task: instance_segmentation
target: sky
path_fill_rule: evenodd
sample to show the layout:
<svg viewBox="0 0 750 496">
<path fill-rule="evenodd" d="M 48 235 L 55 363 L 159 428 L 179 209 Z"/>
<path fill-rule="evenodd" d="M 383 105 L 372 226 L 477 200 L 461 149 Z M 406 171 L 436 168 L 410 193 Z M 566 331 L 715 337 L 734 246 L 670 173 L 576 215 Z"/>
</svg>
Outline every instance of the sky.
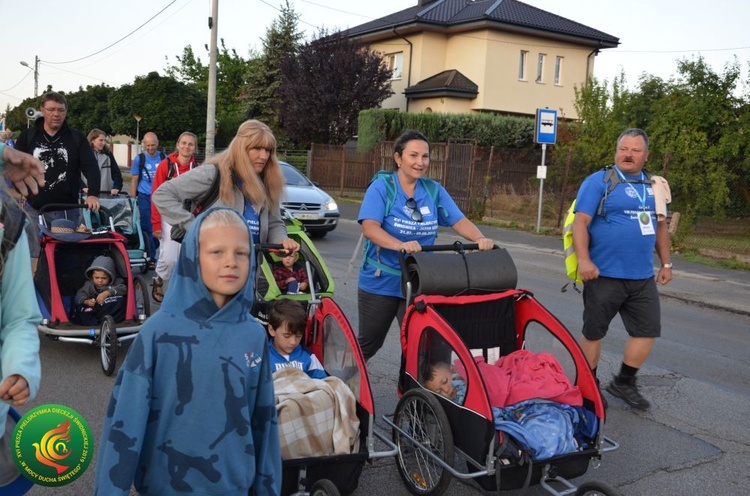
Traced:
<svg viewBox="0 0 750 496">
<path fill-rule="evenodd" d="M 4 50 L 0 51 L 0 113 L 34 95 L 34 58 L 39 57 L 38 73 L 39 95 L 51 84 L 55 90 L 75 91 L 80 87 L 102 84 L 118 87 L 152 71 L 163 74 L 168 62 L 175 65 L 185 46 L 190 45 L 205 64 L 209 58 L 203 47 L 211 41 L 207 22 L 214 0 L 24 0 L 0 0 L 4 19 L 2 31 Z M 595 60 L 595 77 L 611 81 L 623 70 L 631 87 L 644 72 L 667 79 L 676 74 L 677 60 L 701 55 L 719 74 L 736 55 L 746 76 L 750 59 L 750 38 L 746 25 L 750 15 L 750 0 L 631 0 L 624 2 L 593 0 L 525 0 L 526 3 L 620 38 L 619 48 L 603 50 Z M 322 27 L 332 30 L 349 28 L 416 5 L 418 0 L 289 0 L 300 17 L 299 27 L 309 39 Z M 261 51 L 266 30 L 279 15 L 283 0 L 218 0 L 218 35 L 241 56 L 247 57 L 251 50 Z"/>
</svg>

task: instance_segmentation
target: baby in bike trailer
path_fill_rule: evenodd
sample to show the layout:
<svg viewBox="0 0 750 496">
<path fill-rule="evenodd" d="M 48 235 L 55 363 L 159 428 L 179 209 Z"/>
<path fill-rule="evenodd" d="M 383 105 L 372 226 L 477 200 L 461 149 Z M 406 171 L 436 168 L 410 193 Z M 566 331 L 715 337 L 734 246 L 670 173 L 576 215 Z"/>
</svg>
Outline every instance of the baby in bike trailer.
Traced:
<svg viewBox="0 0 750 496">
<path fill-rule="evenodd" d="M 73 321 L 82 325 L 99 325 L 106 315 L 111 315 L 116 322 L 122 322 L 125 318 L 127 288 L 124 279 L 115 276 L 116 272 L 114 260 L 109 257 L 105 256 L 97 256 L 85 272 L 87 280 L 84 285 L 77 291 L 74 302 Z"/>
</svg>

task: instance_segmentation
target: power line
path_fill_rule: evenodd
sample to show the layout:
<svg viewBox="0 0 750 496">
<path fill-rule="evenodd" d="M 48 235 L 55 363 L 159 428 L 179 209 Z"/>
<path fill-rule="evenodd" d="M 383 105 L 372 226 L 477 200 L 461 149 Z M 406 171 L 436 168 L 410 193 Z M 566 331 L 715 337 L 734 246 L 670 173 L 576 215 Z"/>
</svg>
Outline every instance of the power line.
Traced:
<svg viewBox="0 0 750 496">
<path fill-rule="evenodd" d="M 301 19 L 300 15 L 295 12 L 295 14 L 297 14 L 297 19 L 298 21 L 318 30 L 320 28 Z M 264 0 L 259 0 L 263 3 L 279 12 L 284 12 L 279 8 L 275 6 Z"/>
<path fill-rule="evenodd" d="M 20 81 L 11 87 L 6 89 L 0 90 L 0 93 L 4 93 L 10 91 L 14 89 L 18 86 L 24 81 L 25 81 L 32 72 L 27 72 L 22 78 Z"/>
<path fill-rule="evenodd" d="M 361 17 L 367 19 L 374 20 L 374 18 L 372 17 L 357 13 L 347 11 L 328 6 L 307 0 L 301 0 L 302 2 L 310 4 L 327 9 L 339 12 L 350 15 Z"/>
<path fill-rule="evenodd" d="M 177 1 L 178 0 L 173 0 L 153 16 L 146 21 L 135 29 L 123 37 L 107 46 L 95 52 L 83 57 L 73 60 L 61 62 L 55 62 L 45 61 L 46 63 L 56 65 L 74 63 L 94 56 L 114 46 L 129 37 L 149 23 Z"/>
</svg>

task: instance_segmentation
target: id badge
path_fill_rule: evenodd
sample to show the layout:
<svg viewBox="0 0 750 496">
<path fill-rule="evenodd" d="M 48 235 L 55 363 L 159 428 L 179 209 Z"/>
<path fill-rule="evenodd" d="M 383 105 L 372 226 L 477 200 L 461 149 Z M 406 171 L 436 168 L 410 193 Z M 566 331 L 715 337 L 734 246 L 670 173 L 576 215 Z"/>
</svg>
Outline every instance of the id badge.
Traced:
<svg viewBox="0 0 750 496">
<path fill-rule="evenodd" d="M 649 212 L 644 211 L 640 213 L 638 217 L 639 221 L 639 225 L 643 236 L 650 235 L 654 235 L 655 233 L 654 227 L 653 225 L 652 218 Z"/>
</svg>

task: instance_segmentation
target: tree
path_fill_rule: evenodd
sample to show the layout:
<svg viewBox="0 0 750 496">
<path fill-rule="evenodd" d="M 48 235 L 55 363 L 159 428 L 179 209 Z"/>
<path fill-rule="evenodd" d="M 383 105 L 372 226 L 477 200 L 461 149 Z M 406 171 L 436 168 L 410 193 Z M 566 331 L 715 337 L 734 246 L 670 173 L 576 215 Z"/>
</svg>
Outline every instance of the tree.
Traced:
<svg viewBox="0 0 750 496">
<path fill-rule="evenodd" d="M 194 87 L 178 81 L 170 77 L 162 77 L 156 72 L 152 72 L 147 75 L 136 77 L 133 84 L 123 86 L 112 95 L 109 104 L 109 113 L 113 132 L 133 135 L 136 127 L 135 114 L 143 116 L 140 125 L 141 136 L 148 131 L 156 132 L 161 141 L 174 141 L 183 131 L 191 131 L 199 135 L 205 128 L 206 95 Z"/>
<path fill-rule="evenodd" d="M 316 39 L 300 48 L 299 53 L 293 57 L 288 57 L 281 63 L 282 83 L 279 89 L 281 97 L 280 117 L 284 128 L 295 143 L 305 147 L 314 142 L 320 143 L 343 144 L 356 133 L 358 115 L 361 110 L 377 107 L 392 94 L 390 87 L 391 71 L 383 63 L 379 54 L 340 33 L 329 35 L 322 30 Z"/>
<path fill-rule="evenodd" d="M 279 112 L 281 101 L 279 90 L 282 83 L 281 62 L 287 57 L 296 55 L 304 34 L 298 30 L 299 15 L 294 11 L 288 0 L 286 0 L 279 16 L 266 31 L 266 35 L 263 41 L 263 54 L 257 59 L 252 61 L 248 80 L 244 90 L 242 98 L 245 105 L 245 117 L 264 121 L 274 132 L 282 147 L 286 141 L 285 133 L 279 119 Z"/>
<path fill-rule="evenodd" d="M 86 135 L 92 128 L 98 128 L 108 134 L 113 134 L 109 109 L 109 102 L 116 91 L 115 88 L 102 84 L 95 86 L 87 86 L 85 90 L 81 88 L 76 92 L 65 95 L 69 107 L 68 119 L 71 126 L 78 129 Z"/>
<path fill-rule="evenodd" d="M 259 57 L 254 52 L 250 51 L 250 58 L 246 60 L 239 56 L 234 49 L 230 50 L 226 48 L 224 39 L 221 39 L 217 57 L 217 83 L 216 87 L 217 131 L 215 142 L 216 146 L 226 146 L 234 136 L 237 129 L 244 118 L 244 104 L 242 100 L 242 94 L 255 59 Z M 194 87 L 207 96 L 209 67 L 203 64 L 195 54 L 191 46 L 187 46 L 183 50 L 182 56 L 175 56 L 180 65 L 168 65 L 165 74 Z M 205 46 L 207 56 L 210 56 L 208 46 Z"/>
</svg>

